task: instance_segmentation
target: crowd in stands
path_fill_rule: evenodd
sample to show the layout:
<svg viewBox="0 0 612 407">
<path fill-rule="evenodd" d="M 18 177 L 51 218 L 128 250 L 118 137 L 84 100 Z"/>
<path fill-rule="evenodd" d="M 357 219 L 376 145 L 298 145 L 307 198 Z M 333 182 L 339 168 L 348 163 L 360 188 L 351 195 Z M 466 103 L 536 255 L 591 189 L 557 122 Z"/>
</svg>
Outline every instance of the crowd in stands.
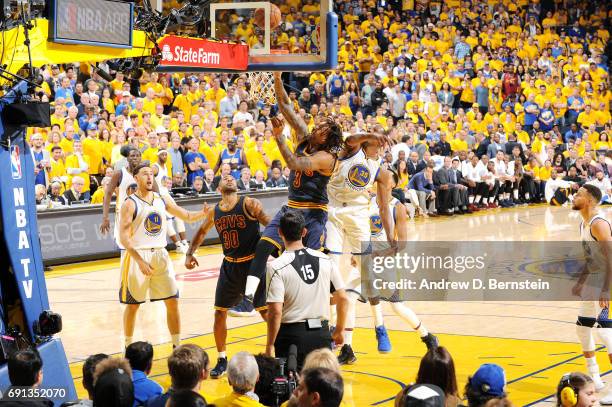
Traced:
<svg viewBox="0 0 612 407">
<path fill-rule="evenodd" d="M 608 3 L 573 0 L 519 1 L 390 1 L 383 7 L 369 0 L 338 0 L 334 6 L 340 20 L 338 66 L 330 72 L 289 72 L 283 76 L 296 109 L 311 129 L 319 115 L 333 115 L 346 132 L 386 131 L 395 144 L 384 153 L 384 164 L 399 174 L 397 194 L 423 215 L 462 213 L 492 207 L 547 201 L 546 183 L 561 180 L 578 184 L 591 181 L 601 188 L 605 200 L 609 202 L 612 156 L 610 151 L 609 26 L 612 8 Z M 126 165 L 120 148 L 128 143 L 141 150 L 143 158 L 156 163 L 160 151 L 167 151 L 166 167 L 173 186 L 193 188 L 194 193 L 214 192 L 217 174 L 227 170 L 240 181 L 241 190 L 286 186 L 288 170 L 271 135 L 270 119 L 278 109 L 250 99 L 246 74 L 169 74 L 121 72 L 111 63 L 99 65 L 115 79 L 107 83 L 86 63 L 45 66 L 42 91 L 53 104 L 52 127 L 28 131 L 36 166 L 36 182 L 47 189 L 38 191 L 41 207 L 82 202 L 101 203 L 108 169 Z M 279 1 L 284 21 L 273 33 L 272 46 L 292 52 L 309 52 L 313 46 L 310 33 L 316 31 L 318 5 L 311 0 Z M 228 12 L 225 36 L 258 47 L 262 37 L 251 16 Z"/>
<path fill-rule="evenodd" d="M 273 384 L 281 378 L 278 360 L 261 354 L 255 355 L 243 351 L 235 354 L 229 362 L 227 376 L 231 390 L 227 395 L 215 399 L 201 391 L 202 382 L 209 380 L 209 359 L 205 350 L 194 344 L 184 344 L 175 348 L 167 360 L 167 367 L 170 378 L 170 387 L 165 389 L 148 377 L 153 365 L 153 347 L 148 342 L 136 342 L 126 347 L 125 358 L 114 357 L 104 354 L 95 354 L 88 357 L 82 366 L 82 384 L 87 393 L 87 398 L 65 403 L 61 406 L 166 407 L 247 407 L 282 406 L 295 407 L 336 407 L 346 405 L 344 383 L 336 356 L 328 349 L 313 350 L 306 358 L 299 374 L 297 388 L 283 397 Z M 410 384 L 404 387 L 395 398 L 395 407 L 513 407 L 506 388 L 506 373 L 500 365 L 487 363 L 482 365 L 468 378 L 464 390 L 458 388 L 453 358 L 445 347 L 431 348 L 422 358 L 416 376 L 406 378 Z M 7 407 L 25 405 L 10 389 L 36 388 L 42 384 L 42 361 L 36 349 L 13 352 L 8 361 L 8 371 L 11 384 L 0 401 Z M 598 401 L 593 380 L 586 374 L 575 372 L 566 374 L 560 379 L 557 389 L 550 389 L 558 406 L 593 406 Z M 51 401 L 43 399 L 26 403 L 31 406 L 53 406 Z"/>
</svg>

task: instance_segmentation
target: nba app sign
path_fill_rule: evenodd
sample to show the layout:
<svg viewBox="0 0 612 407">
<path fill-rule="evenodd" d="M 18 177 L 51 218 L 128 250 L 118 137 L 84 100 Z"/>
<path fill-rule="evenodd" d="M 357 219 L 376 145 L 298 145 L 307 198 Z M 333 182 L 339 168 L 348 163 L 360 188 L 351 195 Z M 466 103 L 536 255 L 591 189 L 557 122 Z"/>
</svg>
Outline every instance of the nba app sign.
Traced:
<svg viewBox="0 0 612 407">
<path fill-rule="evenodd" d="M 50 39 L 55 42 L 91 45 L 100 45 L 129 48 L 132 44 L 133 3 L 107 0 L 56 0 L 52 2 L 50 32 Z"/>
</svg>

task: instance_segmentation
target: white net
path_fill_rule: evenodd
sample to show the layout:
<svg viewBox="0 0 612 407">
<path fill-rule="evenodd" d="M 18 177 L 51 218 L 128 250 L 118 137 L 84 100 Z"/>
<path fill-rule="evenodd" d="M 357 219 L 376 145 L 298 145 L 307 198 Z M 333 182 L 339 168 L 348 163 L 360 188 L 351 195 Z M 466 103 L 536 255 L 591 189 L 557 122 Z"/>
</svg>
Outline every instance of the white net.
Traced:
<svg viewBox="0 0 612 407">
<path fill-rule="evenodd" d="M 250 85 L 250 89 L 249 94 L 251 99 L 256 102 L 261 101 L 265 104 L 274 105 L 276 102 L 274 87 L 274 78 L 272 72 L 248 72 L 247 74 Z"/>
</svg>

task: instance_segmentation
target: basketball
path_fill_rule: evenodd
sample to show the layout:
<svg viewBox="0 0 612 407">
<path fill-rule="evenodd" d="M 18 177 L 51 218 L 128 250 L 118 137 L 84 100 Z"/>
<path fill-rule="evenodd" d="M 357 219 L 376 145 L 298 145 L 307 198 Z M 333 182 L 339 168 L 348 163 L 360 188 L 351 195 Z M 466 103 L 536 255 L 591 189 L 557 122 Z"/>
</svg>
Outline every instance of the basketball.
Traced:
<svg viewBox="0 0 612 407">
<path fill-rule="evenodd" d="M 281 24 L 282 17 L 280 9 L 274 4 L 270 4 L 270 28 L 273 29 L 277 27 Z M 265 28 L 265 11 L 262 7 L 255 10 L 255 14 L 254 16 L 256 25 L 261 28 Z"/>
</svg>

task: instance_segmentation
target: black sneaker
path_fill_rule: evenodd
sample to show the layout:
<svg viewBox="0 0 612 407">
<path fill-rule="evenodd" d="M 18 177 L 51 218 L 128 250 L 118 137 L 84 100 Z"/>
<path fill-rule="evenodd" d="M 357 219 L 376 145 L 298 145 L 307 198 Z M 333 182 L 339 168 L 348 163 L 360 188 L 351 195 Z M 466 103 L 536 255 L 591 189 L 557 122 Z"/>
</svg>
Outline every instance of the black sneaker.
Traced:
<svg viewBox="0 0 612 407">
<path fill-rule="evenodd" d="M 346 344 L 342 346 L 340 353 L 338 357 L 338 361 L 340 365 L 346 365 L 346 364 L 350 365 L 355 363 L 357 359 L 350 345 Z"/>
<path fill-rule="evenodd" d="M 220 377 L 226 373 L 228 362 L 227 363 L 227 358 L 218 358 L 216 366 L 210 371 L 210 376 L 212 379 L 216 379 Z"/>
<path fill-rule="evenodd" d="M 439 342 L 437 337 L 431 333 L 429 333 L 425 336 L 421 337 L 421 339 L 426 345 L 428 350 L 434 349 L 438 347 L 439 346 Z"/>
</svg>

